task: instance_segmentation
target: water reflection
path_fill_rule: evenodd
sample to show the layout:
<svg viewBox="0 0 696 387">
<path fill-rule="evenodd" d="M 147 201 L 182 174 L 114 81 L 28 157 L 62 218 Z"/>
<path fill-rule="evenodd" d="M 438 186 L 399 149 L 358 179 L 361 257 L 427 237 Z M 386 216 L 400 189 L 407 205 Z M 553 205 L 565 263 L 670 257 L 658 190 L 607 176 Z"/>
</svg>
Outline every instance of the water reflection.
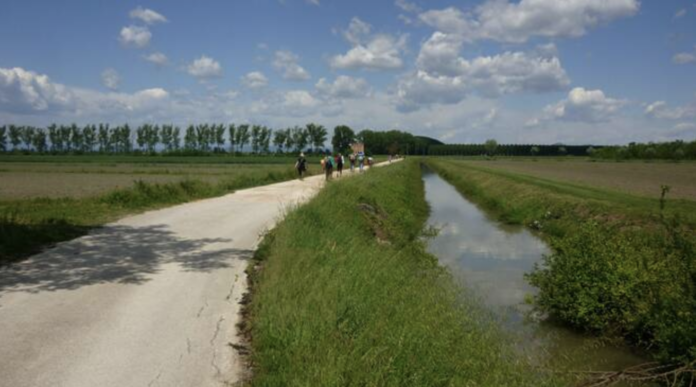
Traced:
<svg viewBox="0 0 696 387">
<path fill-rule="evenodd" d="M 547 361 L 567 359 L 569 367 L 574 369 L 615 370 L 642 363 L 647 360 L 632 353 L 625 347 L 602 344 L 599 340 L 579 334 L 547 322 L 533 321 L 525 317 L 530 309 L 524 302 L 526 295 L 536 294 L 536 290 L 524 280 L 524 274 L 532 270 L 536 262 L 540 262 L 543 256 L 550 253 L 549 248 L 538 238 L 525 228 L 503 225 L 491 219 L 474 205 L 459 194 L 456 189 L 436 174 L 424 168 L 423 175 L 427 200 L 431 208 L 429 224 L 441 230 L 428 244 L 428 251 L 439 259 L 440 263 L 451 271 L 455 279 L 460 281 L 498 315 L 506 328 L 514 332 L 522 349 Z"/>
</svg>

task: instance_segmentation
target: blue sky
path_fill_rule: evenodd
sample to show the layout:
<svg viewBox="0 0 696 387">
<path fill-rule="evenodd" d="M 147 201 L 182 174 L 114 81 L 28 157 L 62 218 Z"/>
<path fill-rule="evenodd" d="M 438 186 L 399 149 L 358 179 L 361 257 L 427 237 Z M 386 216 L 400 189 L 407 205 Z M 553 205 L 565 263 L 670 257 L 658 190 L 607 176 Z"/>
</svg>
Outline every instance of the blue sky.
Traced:
<svg viewBox="0 0 696 387">
<path fill-rule="evenodd" d="M 503 142 L 625 143 L 631 141 L 696 140 L 696 0 L 496 0 L 470 1 L 352 0 L 212 0 L 200 3 L 178 1 L 6 0 L 0 6 L 0 123 L 43 125 L 50 123 L 146 123 L 248 122 L 280 127 L 316 122 L 329 127 L 345 123 L 356 129 L 401 129 L 451 142 L 482 141 L 491 137 Z"/>
</svg>

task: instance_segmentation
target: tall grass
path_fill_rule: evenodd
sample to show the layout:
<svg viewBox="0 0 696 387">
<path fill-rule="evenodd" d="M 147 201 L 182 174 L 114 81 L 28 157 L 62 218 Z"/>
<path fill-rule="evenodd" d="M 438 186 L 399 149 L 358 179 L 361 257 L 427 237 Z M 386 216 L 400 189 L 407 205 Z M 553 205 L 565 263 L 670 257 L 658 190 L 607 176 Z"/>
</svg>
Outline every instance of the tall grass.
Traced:
<svg viewBox="0 0 696 387">
<path fill-rule="evenodd" d="M 531 371 L 506 343 L 506 338 L 486 312 L 464 295 L 445 270 L 438 266 L 436 259 L 425 251 L 420 236 L 428 213 L 418 163 L 406 162 L 374 170 L 361 177 L 330 183 L 315 200 L 288 215 L 263 241 L 250 268 L 252 295 L 247 317 L 247 332 L 251 339 L 254 386 L 504 386 L 547 385 L 551 383 L 544 375 Z"/>
<path fill-rule="evenodd" d="M 296 177 L 296 173 L 291 167 L 283 172 L 268 172 L 259 170 L 214 183 L 195 180 L 186 180 L 165 184 L 157 184 L 138 181 L 130 188 L 116 190 L 100 196 L 82 199 L 66 198 L 50 199 L 46 198 L 0 201 L 0 264 L 25 257 L 38 252 L 50 245 L 83 235 L 91 229 L 128 214 L 226 194 L 235 190 L 292 179 Z"/>
<path fill-rule="evenodd" d="M 668 362 L 688 362 L 696 358 L 696 227 L 696 216 L 692 210 L 696 204 L 685 200 L 667 202 L 667 209 L 661 212 L 659 199 L 648 199 L 610 191 L 474 167 L 462 162 L 429 159 L 428 164 L 468 197 L 494 212 L 501 220 L 527 225 L 539 231 L 551 245 L 553 252 L 529 277 L 530 282 L 540 289 L 535 303 L 540 309 L 579 329 L 606 335 L 618 335 L 633 344 L 649 348 L 661 360 Z"/>
</svg>

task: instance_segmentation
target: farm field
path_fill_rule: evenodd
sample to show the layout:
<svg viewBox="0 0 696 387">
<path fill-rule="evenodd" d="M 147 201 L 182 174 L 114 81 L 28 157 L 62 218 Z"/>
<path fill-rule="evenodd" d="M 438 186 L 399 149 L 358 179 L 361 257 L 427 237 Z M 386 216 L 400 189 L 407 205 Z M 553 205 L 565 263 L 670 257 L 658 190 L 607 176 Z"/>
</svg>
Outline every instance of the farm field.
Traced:
<svg viewBox="0 0 696 387">
<path fill-rule="evenodd" d="M 157 163 L 162 157 L 124 157 L 78 156 L 55 157 L 55 162 L 46 162 L 51 157 L 10 156 L 11 162 L 0 162 L 0 263 L 23 258 L 57 242 L 68 240 L 83 235 L 91 229 L 126 215 L 200 199 L 223 195 L 239 189 L 268 184 L 296 178 L 293 158 L 257 157 L 239 158 L 247 161 L 241 164 L 223 163 L 201 163 L 201 158 L 212 162 L 213 157 L 192 158 L 191 163 Z M 310 161 L 309 174 L 321 172 L 317 162 Z M 139 162 L 131 162 L 137 158 Z"/>
<path fill-rule="evenodd" d="M 690 162 L 673 163 L 667 162 L 658 162 L 654 163 L 644 162 L 592 162 L 588 159 L 575 160 L 553 159 L 537 159 L 526 158 L 518 160 L 505 159 L 493 161 L 467 160 L 471 165 L 517 173 L 537 177 L 571 183 L 602 187 L 627 193 L 655 198 L 660 197 L 660 185 L 668 185 L 672 188 L 669 193 L 669 198 L 696 200 L 696 163 Z"/>
<path fill-rule="evenodd" d="M 119 163 L 115 164 L 69 163 L 0 163 L 0 200 L 13 199 L 25 199 L 41 197 L 56 198 L 64 197 L 83 198 L 103 194 L 113 190 L 132 187 L 135 181 L 161 184 L 172 183 L 188 180 L 199 180 L 213 184 L 248 174 L 254 174 L 272 172 L 282 173 L 292 168 L 292 164 L 143 164 Z"/>
</svg>

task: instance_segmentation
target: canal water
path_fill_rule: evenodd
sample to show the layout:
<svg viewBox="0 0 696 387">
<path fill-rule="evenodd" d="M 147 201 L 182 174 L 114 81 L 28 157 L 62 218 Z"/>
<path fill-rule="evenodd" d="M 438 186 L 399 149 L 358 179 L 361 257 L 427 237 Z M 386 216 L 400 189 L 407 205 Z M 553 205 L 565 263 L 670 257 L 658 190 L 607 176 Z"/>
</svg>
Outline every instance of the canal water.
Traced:
<svg viewBox="0 0 696 387">
<path fill-rule="evenodd" d="M 440 264 L 448 268 L 455 279 L 467 289 L 467 293 L 476 297 L 498 317 L 504 327 L 517 342 L 516 347 L 537 361 L 544 364 L 554 364 L 576 370 L 617 370 L 649 361 L 619 345 L 606 343 L 594 338 L 582 335 L 534 316 L 530 306 L 524 302 L 526 298 L 536 293 L 536 289 L 526 282 L 523 275 L 532 271 L 536 262 L 541 264 L 543 255 L 551 253 L 547 245 L 524 227 L 504 225 L 496 221 L 466 199 L 451 185 L 435 173 L 424 167 L 423 172 L 426 196 L 431 209 L 429 224 L 439 230 L 436 236 L 428 240 L 428 251 L 439 259 Z"/>
</svg>

